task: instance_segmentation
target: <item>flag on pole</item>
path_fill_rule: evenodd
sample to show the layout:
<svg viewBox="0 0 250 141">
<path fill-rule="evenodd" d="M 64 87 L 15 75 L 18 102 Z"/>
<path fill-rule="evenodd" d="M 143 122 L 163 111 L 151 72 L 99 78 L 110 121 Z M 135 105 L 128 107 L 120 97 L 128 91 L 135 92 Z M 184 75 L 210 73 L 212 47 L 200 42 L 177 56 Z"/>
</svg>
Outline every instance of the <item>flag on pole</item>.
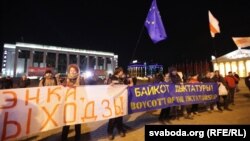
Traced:
<svg viewBox="0 0 250 141">
<path fill-rule="evenodd" d="M 232 37 L 232 38 L 234 42 L 237 46 L 239 48 L 249 47 L 250 45 L 250 37 Z"/>
<path fill-rule="evenodd" d="M 167 38 L 167 36 L 163 25 L 159 11 L 157 5 L 156 0 L 153 0 L 149 11 L 145 22 L 144 24 L 146 27 L 148 31 L 148 33 L 153 42 L 156 43 L 163 40 Z"/>
<path fill-rule="evenodd" d="M 220 33 L 219 21 L 214 17 L 210 11 L 208 11 L 209 19 L 209 23 L 210 31 L 212 38 L 213 36 L 214 38 L 216 33 Z"/>
</svg>

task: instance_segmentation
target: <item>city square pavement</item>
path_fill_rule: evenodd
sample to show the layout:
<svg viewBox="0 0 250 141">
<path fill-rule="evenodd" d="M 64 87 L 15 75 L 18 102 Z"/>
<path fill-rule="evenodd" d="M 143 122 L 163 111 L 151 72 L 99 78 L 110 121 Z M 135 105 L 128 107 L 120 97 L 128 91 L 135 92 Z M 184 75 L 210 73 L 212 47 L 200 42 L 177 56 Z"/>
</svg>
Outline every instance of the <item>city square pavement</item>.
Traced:
<svg viewBox="0 0 250 141">
<path fill-rule="evenodd" d="M 230 105 L 230 107 L 234 111 L 222 111 L 224 112 L 212 111 L 211 113 L 206 111 L 201 107 L 198 115 L 195 115 L 193 120 L 189 119 L 185 119 L 181 116 L 179 119 L 171 120 L 171 124 L 173 125 L 196 124 L 194 125 L 201 124 L 246 124 L 250 125 L 250 116 L 249 112 L 250 102 L 250 92 L 245 86 L 243 82 L 245 80 L 241 80 L 239 88 L 240 88 L 240 92 L 236 93 L 235 98 L 235 105 Z M 158 121 L 158 117 L 161 110 L 156 110 L 154 111 L 144 112 L 128 115 L 124 117 L 124 123 L 127 129 L 127 133 L 125 137 L 120 137 L 115 129 L 115 136 L 114 140 L 125 141 L 144 141 L 144 125 L 148 124 L 151 125 L 158 125 L 163 124 Z M 107 141 L 107 120 L 103 121 L 95 122 L 92 123 L 82 124 L 82 130 L 81 141 Z M 21 139 L 24 141 L 34 141 L 38 140 L 45 141 L 61 141 L 60 135 L 61 135 L 62 128 L 57 128 L 59 129 L 52 130 L 27 137 Z M 74 141 L 74 126 L 70 126 L 69 141 Z"/>
</svg>

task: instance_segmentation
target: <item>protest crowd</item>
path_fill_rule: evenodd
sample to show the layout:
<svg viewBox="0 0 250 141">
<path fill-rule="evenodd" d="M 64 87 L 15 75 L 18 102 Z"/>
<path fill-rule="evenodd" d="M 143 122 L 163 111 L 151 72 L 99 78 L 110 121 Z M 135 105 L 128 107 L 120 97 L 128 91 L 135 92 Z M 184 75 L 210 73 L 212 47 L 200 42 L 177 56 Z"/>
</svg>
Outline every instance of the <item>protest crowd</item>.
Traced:
<svg viewBox="0 0 250 141">
<path fill-rule="evenodd" d="M 147 81 L 147 83 L 154 84 L 166 82 L 175 84 L 204 83 L 210 83 L 214 82 L 218 84 L 219 92 L 218 101 L 210 103 L 176 106 L 164 108 L 162 109 L 158 118 L 160 123 L 166 125 L 171 124 L 171 121 L 179 119 L 182 115 L 186 119 L 195 120 L 195 116 L 202 112 L 207 112 L 212 114 L 214 112 L 232 111 L 235 104 L 234 97 L 235 93 L 239 92 L 241 90 L 237 86 L 240 80 L 239 76 L 235 73 L 231 72 L 228 72 L 228 75 L 224 77 L 220 75 L 218 70 L 212 72 L 208 71 L 204 74 L 192 74 L 187 77 L 184 73 L 183 77 L 180 76 L 177 69 L 171 66 L 165 74 L 157 73 L 155 75 L 150 81 Z M 50 70 L 46 70 L 43 77 L 39 81 L 36 87 L 52 86 L 61 85 L 67 87 L 76 87 L 82 85 L 115 85 L 119 84 L 128 85 L 129 88 L 134 85 L 138 85 L 135 77 L 132 77 L 125 73 L 121 67 L 116 68 L 113 75 L 110 74 L 103 79 L 103 81 L 99 81 L 98 76 L 94 75 L 90 78 L 86 79 L 80 75 L 79 67 L 74 64 L 68 65 L 67 73 L 67 77 L 61 77 L 60 74 L 55 74 Z M 116 128 L 118 130 L 118 134 L 123 138 L 126 134 L 126 129 L 127 131 L 126 123 L 123 123 L 123 116 L 120 117 L 112 118 L 108 120 L 107 136 L 109 140 L 113 140 L 115 135 L 114 129 Z M 24 74 L 18 81 L 14 82 L 10 76 L 0 78 L 0 83 L 1 89 L 23 88 L 31 87 L 31 80 Z M 75 140 L 81 140 L 81 124 L 74 124 L 75 136 Z M 63 126 L 61 136 L 61 140 L 67 140 L 70 126 Z M 243 79 L 250 92 L 250 71 L 247 77 Z"/>
</svg>

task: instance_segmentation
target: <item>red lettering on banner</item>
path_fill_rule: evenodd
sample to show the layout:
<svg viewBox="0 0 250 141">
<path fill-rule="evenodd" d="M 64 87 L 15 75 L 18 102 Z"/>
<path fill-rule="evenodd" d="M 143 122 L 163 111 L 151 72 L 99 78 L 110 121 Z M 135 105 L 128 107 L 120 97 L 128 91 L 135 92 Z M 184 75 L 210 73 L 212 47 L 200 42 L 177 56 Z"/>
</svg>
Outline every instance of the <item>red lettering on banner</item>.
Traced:
<svg viewBox="0 0 250 141">
<path fill-rule="evenodd" d="M 9 120 L 8 122 L 8 116 L 9 116 L 8 112 L 5 112 L 4 117 L 3 126 L 2 130 L 3 128 L 1 140 L 3 141 L 6 140 L 13 138 L 15 138 L 20 134 L 21 130 L 21 125 L 16 121 L 11 121 Z M 15 126 L 17 130 L 16 131 L 14 134 L 10 135 L 7 136 L 7 131 L 6 133 L 7 129 L 7 126 L 10 125 Z"/>
<path fill-rule="evenodd" d="M 66 103 L 64 106 L 64 122 L 65 124 L 70 123 L 72 123 L 76 121 L 76 114 L 77 108 L 76 104 L 72 102 L 73 103 Z M 72 106 L 74 109 L 73 113 L 67 113 L 67 108 L 68 106 Z M 72 115 L 73 114 L 74 115 L 72 120 L 67 121 L 66 116 L 68 114 Z"/>
<path fill-rule="evenodd" d="M 102 101 L 102 105 L 105 103 L 107 103 L 107 106 L 104 108 L 109 111 L 110 114 L 106 115 L 103 114 L 102 117 L 107 118 L 112 116 L 112 110 L 109 105 L 109 100 L 105 99 Z"/>
<path fill-rule="evenodd" d="M 91 101 L 86 104 L 84 117 L 81 118 L 84 123 L 85 118 L 86 119 L 94 119 L 95 122 L 97 118 L 97 115 L 96 117 L 94 109 L 95 107 L 95 102 L 93 101 Z M 88 115 L 88 109 L 90 105 L 91 107 L 89 108 L 93 108 L 91 110 L 91 115 Z"/>
<path fill-rule="evenodd" d="M 31 118 L 32 108 L 29 108 L 27 120 L 26 129 L 26 134 L 27 136 L 30 132 L 30 130 Z"/>
<path fill-rule="evenodd" d="M 39 102 L 40 89 L 38 87 L 36 94 L 36 96 L 34 97 L 29 97 L 29 93 L 30 95 L 29 91 L 30 93 L 29 89 L 26 89 L 26 94 L 25 103 L 26 107 L 28 105 L 28 101 L 31 100 L 35 100 L 37 105 Z"/>
<path fill-rule="evenodd" d="M 65 96 L 65 101 L 69 100 L 68 99 L 68 96 L 69 98 L 72 94 L 74 98 L 75 101 L 76 99 L 76 88 L 68 88 Z"/>
<path fill-rule="evenodd" d="M 121 97 L 114 99 L 114 103 L 115 115 L 123 115 L 123 98 L 121 95 Z M 120 104 L 121 102 L 120 106 L 116 104 L 116 100 L 117 101 L 116 99 L 121 100 L 120 101 Z"/>
<path fill-rule="evenodd" d="M 41 130 L 43 130 L 45 128 L 49 121 L 51 121 L 55 126 L 59 126 L 58 125 L 54 119 L 52 117 L 55 112 L 57 109 L 59 105 L 60 104 L 56 104 L 51 113 L 48 112 L 46 108 L 47 107 L 42 107 L 43 111 L 46 113 L 47 117 L 47 119 L 44 123 L 40 129 Z"/>
<path fill-rule="evenodd" d="M 59 87 L 57 87 L 51 90 L 51 88 L 48 88 L 48 93 L 47 102 L 48 104 L 51 100 L 51 96 L 53 95 L 57 96 L 59 102 L 61 98 L 60 94 L 56 93 L 56 91 L 61 90 L 61 89 L 60 85 Z"/>
<path fill-rule="evenodd" d="M 15 107 L 17 103 L 17 96 L 15 92 L 13 91 L 3 91 L 2 95 L 3 94 L 7 94 L 6 95 L 8 94 L 13 96 L 13 98 L 6 98 L 5 101 L 8 102 L 12 102 L 12 104 L 10 105 L 8 105 L 7 104 L 3 102 L 3 104 L 7 105 L 7 106 L 0 105 L 0 109 L 7 109 Z"/>
</svg>

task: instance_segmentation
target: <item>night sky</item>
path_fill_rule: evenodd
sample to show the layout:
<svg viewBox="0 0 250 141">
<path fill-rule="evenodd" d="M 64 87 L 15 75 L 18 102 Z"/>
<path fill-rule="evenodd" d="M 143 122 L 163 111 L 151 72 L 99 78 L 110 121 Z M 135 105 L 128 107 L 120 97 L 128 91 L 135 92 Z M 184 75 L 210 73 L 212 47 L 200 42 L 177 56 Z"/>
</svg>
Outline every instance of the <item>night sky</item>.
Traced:
<svg viewBox="0 0 250 141">
<path fill-rule="evenodd" d="M 152 0 L 83 0 L 75 1 L 71 0 L 63 1 L 49 0 L 51 1 L 37 0 L 30 1 L 24 0 L 19 0 L 15 1 L 9 0 L 3 0 L 0 2 L 1 10 L 1 18 L 0 22 L 1 28 L 0 34 L 1 50 L 2 52 L 3 43 L 8 43 L 23 42 L 67 47 L 87 49 L 113 52 L 119 55 L 119 65 L 125 67 L 129 64 L 135 47 L 138 40 L 139 42 L 134 59 L 142 61 L 155 62 L 168 66 L 177 63 L 188 62 L 198 60 L 209 60 L 214 52 L 218 57 L 237 48 L 233 42 L 231 37 L 236 36 L 250 36 L 250 0 L 238 0 L 234 2 L 230 0 L 209 0 L 193 1 L 195 0 L 182 1 L 157 0 L 158 6 L 166 31 L 168 38 L 160 43 L 154 44 L 149 37 L 144 26 L 144 22 L 151 4 Z M 216 35 L 213 40 L 210 34 L 208 24 L 208 9 L 219 20 L 221 33 Z M 143 31 L 139 39 L 140 31 Z"/>
</svg>

